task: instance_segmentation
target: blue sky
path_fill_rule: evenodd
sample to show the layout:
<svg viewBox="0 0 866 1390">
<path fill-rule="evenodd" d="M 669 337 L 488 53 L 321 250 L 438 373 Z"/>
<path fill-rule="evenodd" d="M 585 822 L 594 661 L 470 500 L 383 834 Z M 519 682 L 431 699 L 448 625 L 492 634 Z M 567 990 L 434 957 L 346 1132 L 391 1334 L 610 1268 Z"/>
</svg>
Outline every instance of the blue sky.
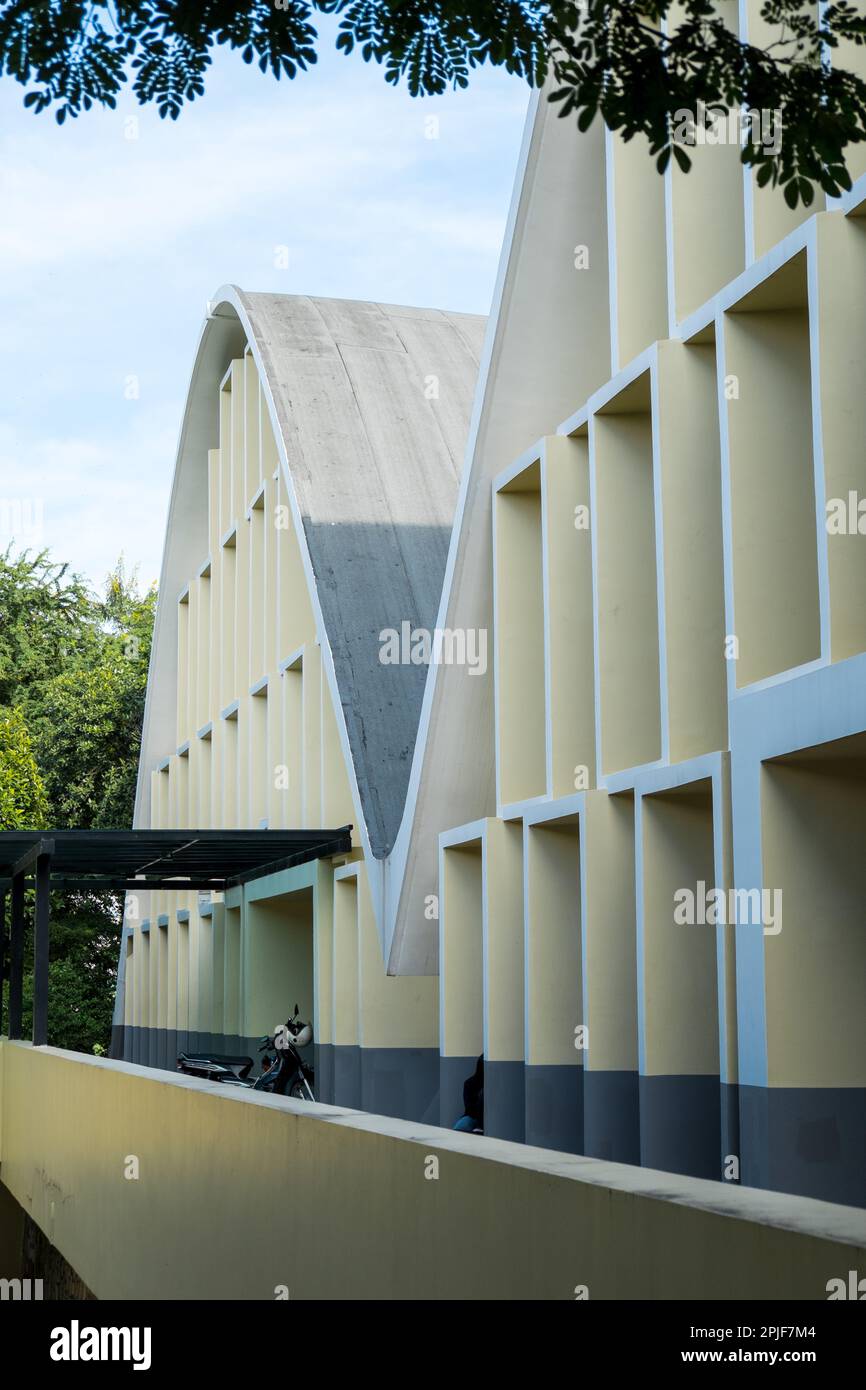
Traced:
<svg viewBox="0 0 866 1390">
<path fill-rule="evenodd" d="M 0 81 L 0 418 L 0 548 L 44 545 L 99 586 L 121 552 L 146 584 L 158 578 L 165 515 L 188 376 L 207 300 L 220 285 L 488 312 L 528 97 L 524 85 L 500 72 L 481 72 L 468 92 L 418 102 L 386 85 L 380 69 L 335 54 L 324 34 L 318 69 L 279 85 L 227 54 L 212 68 L 205 95 L 172 124 L 127 96 L 114 113 L 92 113 L 64 126 L 22 110 L 23 89 L 7 79 Z"/>
</svg>

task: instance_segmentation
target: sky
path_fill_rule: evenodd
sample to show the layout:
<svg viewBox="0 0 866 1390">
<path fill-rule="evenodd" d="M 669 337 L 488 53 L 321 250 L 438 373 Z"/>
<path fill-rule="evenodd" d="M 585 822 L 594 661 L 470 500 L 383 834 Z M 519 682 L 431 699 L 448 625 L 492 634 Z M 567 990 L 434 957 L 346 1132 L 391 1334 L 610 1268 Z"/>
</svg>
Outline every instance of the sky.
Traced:
<svg viewBox="0 0 866 1390">
<path fill-rule="evenodd" d="M 481 71 L 467 92 L 419 101 L 386 84 L 381 69 L 335 53 L 324 24 L 319 65 L 291 82 L 276 82 L 227 53 L 210 70 L 205 94 L 172 123 L 127 95 L 113 113 L 96 111 L 59 127 L 48 112 L 38 117 L 22 108 L 23 87 L 4 77 L 0 84 L 0 550 L 46 548 L 99 589 L 121 555 L 145 586 L 158 579 L 174 457 L 191 367 L 208 299 L 226 282 L 252 290 L 376 300 L 482 313 L 489 310 L 528 98 L 525 86 L 502 72 Z"/>
</svg>

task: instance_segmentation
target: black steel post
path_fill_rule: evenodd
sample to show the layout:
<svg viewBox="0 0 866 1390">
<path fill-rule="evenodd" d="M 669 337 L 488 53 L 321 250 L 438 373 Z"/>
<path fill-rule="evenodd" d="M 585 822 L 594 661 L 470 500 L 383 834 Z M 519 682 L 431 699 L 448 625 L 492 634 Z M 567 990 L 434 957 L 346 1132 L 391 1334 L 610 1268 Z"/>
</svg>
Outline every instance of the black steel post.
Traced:
<svg viewBox="0 0 866 1390">
<path fill-rule="evenodd" d="M 23 872 L 12 876 L 9 976 L 9 1039 L 20 1039 L 22 1035 L 23 963 L 24 943 L 24 906 L 25 878 Z"/>
<path fill-rule="evenodd" d="M 47 1045 L 49 948 L 50 932 L 50 878 L 51 854 L 45 853 L 38 856 L 36 863 L 35 888 L 34 973 L 33 996 L 33 1030 L 32 1039 L 34 1046 Z"/>
</svg>

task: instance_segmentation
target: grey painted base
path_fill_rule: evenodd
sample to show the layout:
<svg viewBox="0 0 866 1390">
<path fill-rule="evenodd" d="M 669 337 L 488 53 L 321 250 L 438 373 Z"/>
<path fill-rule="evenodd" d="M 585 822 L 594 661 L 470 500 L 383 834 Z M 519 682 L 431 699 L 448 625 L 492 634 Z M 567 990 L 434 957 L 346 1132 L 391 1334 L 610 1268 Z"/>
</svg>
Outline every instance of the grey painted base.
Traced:
<svg viewBox="0 0 866 1390">
<path fill-rule="evenodd" d="M 366 1048 L 315 1044 L 316 1094 L 317 1101 L 362 1109 L 370 1113 L 434 1124 L 438 1122 L 439 1053 L 434 1049 L 386 1048 Z"/>
<path fill-rule="evenodd" d="M 722 1170 L 720 1082 L 717 1076 L 647 1076 L 639 1077 L 641 1160 L 643 1166 L 699 1177 L 722 1180 Z"/>
<path fill-rule="evenodd" d="M 464 1113 L 463 1096 L 463 1084 L 474 1073 L 477 1063 L 477 1057 L 449 1056 L 439 1055 L 439 1126 L 451 1129 Z"/>
<path fill-rule="evenodd" d="M 176 1030 L 158 1030 L 158 1036 L 157 1048 L 158 1066 L 165 1070 L 176 1070 L 177 1058 L 180 1049 Z"/>
<path fill-rule="evenodd" d="M 139 1059 L 138 1055 L 139 1049 L 139 1035 L 142 1030 L 129 1026 L 124 1026 L 122 1034 L 122 1044 L 123 1048 L 122 1057 L 123 1061 L 133 1062 L 137 1063 Z"/>
<path fill-rule="evenodd" d="M 583 1153 L 583 1104 L 584 1072 L 582 1067 L 569 1065 L 530 1065 L 525 1067 L 525 1139 L 528 1144 L 570 1153 Z"/>
<path fill-rule="evenodd" d="M 787 1192 L 855 1206 L 866 1207 L 866 1088 L 763 1088 L 740 1086 L 741 1160 L 741 1182 L 747 1185 Z"/>
<path fill-rule="evenodd" d="M 866 1088 L 770 1089 L 721 1085 L 716 1077 L 641 1076 L 626 1072 L 595 1072 L 572 1066 L 524 1066 L 518 1062 L 485 1063 L 485 1130 L 490 1135 L 549 1148 L 721 1181 L 727 1155 L 739 1155 L 741 1184 L 866 1207 Z M 462 1086 L 475 1069 L 475 1057 L 441 1057 L 432 1049 L 368 1049 L 322 1045 L 315 1048 L 317 1099 L 388 1116 L 452 1127 L 463 1111 Z M 259 1072 L 258 1039 L 113 1026 L 110 1054 L 138 1064 L 174 1071 L 179 1050 L 251 1055 Z"/>
<path fill-rule="evenodd" d="M 438 1124 L 439 1054 L 435 1049 L 366 1049 L 316 1044 L 311 1059 L 316 1073 L 316 1096 L 318 1100 L 389 1116 Z M 127 1027 L 113 1033 L 113 1046 L 122 1049 L 123 1060 L 160 1069 L 175 1071 L 179 1052 L 205 1053 L 210 1052 L 252 1057 L 254 1065 L 251 1075 L 260 1074 L 259 1039 L 228 1035 L 143 1029 Z"/>
<path fill-rule="evenodd" d="M 729 1156 L 735 1155 L 739 1157 L 741 1153 L 740 1124 L 740 1101 L 739 1086 L 720 1083 L 722 1176 L 725 1181 L 741 1181 L 740 1177 L 729 1179 L 726 1175 L 730 1168 Z"/>
<path fill-rule="evenodd" d="M 522 1143 L 525 1136 L 525 1090 L 524 1077 L 525 1067 L 523 1061 L 498 1061 L 486 1060 L 484 1070 L 484 1132 L 489 1136 Z"/>
<path fill-rule="evenodd" d="M 323 1103 L 334 1103 L 334 1047 L 330 1044 L 322 1044 L 314 1043 L 313 1048 L 314 1052 L 315 1092 L 317 1100 Z"/>
<path fill-rule="evenodd" d="M 160 1031 L 127 1026 L 122 1031 L 123 1060 L 146 1066 L 160 1066 L 159 1058 L 160 1052 Z M 171 1066 L 172 1071 L 176 1069 L 176 1058 L 173 1058 Z"/>
<path fill-rule="evenodd" d="M 600 1159 L 639 1165 L 641 1161 L 639 1091 L 638 1072 L 589 1070 L 584 1071 L 584 1152 L 588 1156 Z"/>
<path fill-rule="evenodd" d="M 237 1036 L 128 1027 L 118 1030 L 116 1044 L 113 1036 L 112 1046 L 122 1046 L 122 1059 L 136 1064 L 172 1071 L 176 1070 L 179 1052 L 217 1052 L 236 1055 L 248 1055 L 254 1058 L 258 1070 L 257 1039 L 242 1039 Z"/>
<path fill-rule="evenodd" d="M 361 1048 L 361 1091 L 360 1108 L 371 1113 L 435 1124 L 438 1119 L 439 1075 L 439 1052 L 433 1049 L 379 1048 Z"/>
<path fill-rule="evenodd" d="M 360 1108 L 361 1092 L 361 1068 L 360 1047 L 345 1045 L 338 1045 L 333 1047 L 334 1063 L 333 1099 L 335 1104 L 350 1108 Z"/>
</svg>

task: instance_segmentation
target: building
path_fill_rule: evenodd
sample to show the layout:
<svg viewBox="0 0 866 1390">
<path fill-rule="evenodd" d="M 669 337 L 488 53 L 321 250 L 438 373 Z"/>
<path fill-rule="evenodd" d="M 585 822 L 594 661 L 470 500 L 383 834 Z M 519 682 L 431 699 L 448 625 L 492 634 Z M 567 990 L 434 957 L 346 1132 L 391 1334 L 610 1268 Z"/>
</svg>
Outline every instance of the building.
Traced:
<svg viewBox="0 0 866 1390">
<path fill-rule="evenodd" d="M 397 1117 L 452 1124 L 461 1109 L 461 1082 L 484 1052 L 486 1132 L 548 1148 L 866 1206 L 866 603 L 866 168 L 845 200 L 791 211 L 777 190 L 757 189 L 735 143 L 697 146 L 692 172 L 658 175 L 645 150 L 593 127 L 583 136 L 539 99 L 531 107 L 490 323 L 437 311 L 222 291 L 211 306 L 194 366 L 173 488 L 145 722 L 135 824 L 168 827 L 353 826 L 353 852 L 272 873 L 213 902 L 169 892 L 129 903 L 120 962 L 115 1050 L 128 1060 L 170 1067 L 180 1045 L 245 1049 L 298 1003 L 314 1019 L 318 1098 Z"/>
</svg>

